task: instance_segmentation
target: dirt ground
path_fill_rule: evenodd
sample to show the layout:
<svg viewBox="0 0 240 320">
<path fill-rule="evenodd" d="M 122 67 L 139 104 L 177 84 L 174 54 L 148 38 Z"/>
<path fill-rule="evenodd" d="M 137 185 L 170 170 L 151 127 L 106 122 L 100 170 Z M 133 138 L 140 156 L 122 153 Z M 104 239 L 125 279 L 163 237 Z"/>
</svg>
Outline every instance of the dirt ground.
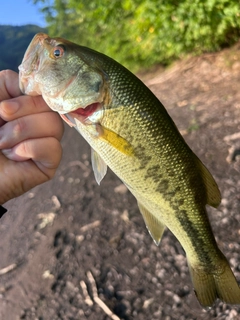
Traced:
<svg viewBox="0 0 240 320">
<path fill-rule="evenodd" d="M 63 144 L 64 153 L 60 168 L 52 181 L 36 188 L 23 196 L 7 203 L 8 212 L 0 221 L 0 320 L 24 319 L 29 320 L 76 320 L 112 320 L 199 319 L 240 319 L 240 307 L 229 306 L 219 302 L 211 309 L 203 310 L 198 303 L 193 291 L 184 252 L 178 240 L 167 230 L 159 247 L 155 246 L 147 231 L 134 199 L 121 182 L 110 170 L 99 187 L 94 180 L 90 160 L 90 148 L 74 129 L 66 128 Z M 139 75 L 163 103 L 179 128 L 184 137 L 194 151 L 213 173 L 222 193 L 222 202 L 218 209 L 207 208 L 218 244 L 229 260 L 236 277 L 240 280 L 240 178 L 240 164 L 238 157 L 240 146 L 240 45 L 217 54 L 207 54 L 200 57 L 187 59 L 177 63 L 167 70 L 155 70 Z"/>
</svg>

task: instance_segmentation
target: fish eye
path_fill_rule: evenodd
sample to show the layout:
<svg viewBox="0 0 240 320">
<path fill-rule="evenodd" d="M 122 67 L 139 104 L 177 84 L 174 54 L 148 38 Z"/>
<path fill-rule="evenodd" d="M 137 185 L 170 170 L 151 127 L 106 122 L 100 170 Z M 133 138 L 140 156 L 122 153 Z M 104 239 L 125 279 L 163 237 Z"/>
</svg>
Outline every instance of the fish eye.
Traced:
<svg viewBox="0 0 240 320">
<path fill-rule="evenodd" d="M 51 55 L 52 57 L 57 59 L 62 57 L 63 56 L 65 51 L 65 47 L 61 45 L 57 45 L 59 46 L 54 47 Z"/>
</svg>

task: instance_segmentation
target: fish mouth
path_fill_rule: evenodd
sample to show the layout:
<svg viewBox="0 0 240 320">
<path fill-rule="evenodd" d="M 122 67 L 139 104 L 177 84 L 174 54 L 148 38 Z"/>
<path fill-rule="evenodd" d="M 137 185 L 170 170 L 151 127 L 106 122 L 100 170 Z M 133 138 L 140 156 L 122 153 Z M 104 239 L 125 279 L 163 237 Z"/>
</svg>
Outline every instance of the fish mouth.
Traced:
<svg viewBox="0 0 240 320">
<path fill-rule="evenodd" d="M 41 91 L 40 90 L 34 82 L 34 77 L 35 75 L 38 71 L 40 63 L 40 59 L 36 59 L 36 56 L 35 59 L 32 59 L 30 68 L 27 68 L 27 63 L 30 61 L 26 61 L 23 63 L 18 67 L 19 71 L 19 85 L 20 89 L 23 94 L 37 95 L 41 95 Z"/>
<path fill-rule="evenodd" d="M 96 123 L 98 123 L 103 114 L 103 110 L 102 105 L 100 102 L 95 102 L 91 104 L 90 104 L 85 107 L 81 107 L 70 112 L 65 114 L 63 114 L 59 113 L 62 118 L 68 125 L 72 127 L 76 126 L 74 118 L 75 119 L 76 119 L 85 125 Z"/>
<path fill-rule="evenodd" d="M 93 103 L 89 105 L 84 108 L 79 108 L 71 112 L 72 115 L 77 115 L 75 116 L 83 117 L 85 119 L 91 117 L 91 115 L 97 111 L 98 108 L 99 110 L 99 106 L 101 106 L 102 105 L 98 102 L 94 102 L 96 103 Z"/>
</svg>

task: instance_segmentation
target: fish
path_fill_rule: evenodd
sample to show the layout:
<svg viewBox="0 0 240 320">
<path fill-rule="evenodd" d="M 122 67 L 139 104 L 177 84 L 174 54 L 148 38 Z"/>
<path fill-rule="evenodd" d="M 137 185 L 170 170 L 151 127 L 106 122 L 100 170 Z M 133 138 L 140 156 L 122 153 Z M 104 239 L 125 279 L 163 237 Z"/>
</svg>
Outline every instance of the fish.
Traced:
<svg viewBox="0 0 240 320">
<path fill-rule="evenodd" d="M 25 53 L 19 69 L 19 85 L 23 94 L 32 95 L 41 95 L 51 109 L 59 113 L 64 120 L 84 137 L 91 147 L 91 159 L 94 174 L 98 185 L 104 177 L 108 167 L 119 177 L 136 199 L 147 228 L 156 245 L 159 245 L 165 229 L 168 228 L 180 242 L 185 252 L 196 297 L 203 307 L 210 307 L 219 299 L 228 304 L 240 304 L 240 288 L 226 258 L 219 248 L 213 234 L 206 209 L 207 204 L 216 208 L 221 203 L 221 196 L 218 186 L 210 172 L 185 142 L 175 124 L 162 104 L 144 83 L 126 68 L 111 58 L 94 50 L 71 42 L 59 37 L 52 38 L 43 33 L 38 33 L 31 41 Z"/>
</svg>

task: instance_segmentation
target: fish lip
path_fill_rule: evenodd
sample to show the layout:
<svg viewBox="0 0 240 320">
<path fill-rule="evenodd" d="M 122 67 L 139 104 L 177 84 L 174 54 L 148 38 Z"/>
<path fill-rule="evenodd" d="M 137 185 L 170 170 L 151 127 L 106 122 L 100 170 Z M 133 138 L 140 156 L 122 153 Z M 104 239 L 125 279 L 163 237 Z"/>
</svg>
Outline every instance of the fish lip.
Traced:
<svg viewBox="0 0 240 320">
<path fill-rule="evenodd" d="M 20 90 L 24 93 L 28 94 L 29 86 L 29 84 L 39 70 L 41 63 L 41 62 L 38 51 L 42 46 L 44 41 L 49 37 L 47 34 L 43 33 L 37 33 L 29 45 L 24 55 L 22 62 L 18 67 L 19 71 L 19 82 Z M 35 92 L 33 93 L 39 94 L 41 93 Z"/>
<path fill-rule="evenodd" d="M 19 71 L 23 72 L 24 74 L 28 74 L 33 71 L 30 67 L 26 70 L 23 65 L 27 63 L 25 62 L 32 62 L 35 60 L 34 57 L 36 56 L 36 52 L 38 52 L 39 47 L 42 47 L 44 41 L 48 38 L 49 38 L 47 34 L 41 33 L 39 33 L 35 35 L 34 39 L 33 39 L 28 47 L 26 52 L 23 58 L 23 60 L 19 67 Z M 37 66 L 37 68 L 34 68 L 34 71 L 37 71 L 39 69 L 40 61 L 39 55 L 37 53 L 37 61 L 34 63 L 34 67 Z M 32 66 L 32 63 L 30 63 L 30 66 Z"/>
<path fill-rule="evenodd" d="M 77 118 L 81 123 L 88 124 L 96 123 L 99 121 L 103 114 L 103 106 L 101 102 L 96 101 L 83 107 L 78 108 L 72 111 L 67 113 L 69 115 L 73 118 Z"/>
<path fill-rule="evenodd" d="M 38 72 L 40 64 L 40 58 L 36 59 L 36 62 L 34 62 L 34 56 L 31 60 L 30 68 L 26 68 L 25 69 L 24 64 L 29 61 L 30 56 L 25 59 L 24 60 L 18 67 L 19 71 L 21 77 L 28 77 L 33 73 L 34 73 Z M 32 55 L 33 57 L 33 54 Z"/>
</svg>

